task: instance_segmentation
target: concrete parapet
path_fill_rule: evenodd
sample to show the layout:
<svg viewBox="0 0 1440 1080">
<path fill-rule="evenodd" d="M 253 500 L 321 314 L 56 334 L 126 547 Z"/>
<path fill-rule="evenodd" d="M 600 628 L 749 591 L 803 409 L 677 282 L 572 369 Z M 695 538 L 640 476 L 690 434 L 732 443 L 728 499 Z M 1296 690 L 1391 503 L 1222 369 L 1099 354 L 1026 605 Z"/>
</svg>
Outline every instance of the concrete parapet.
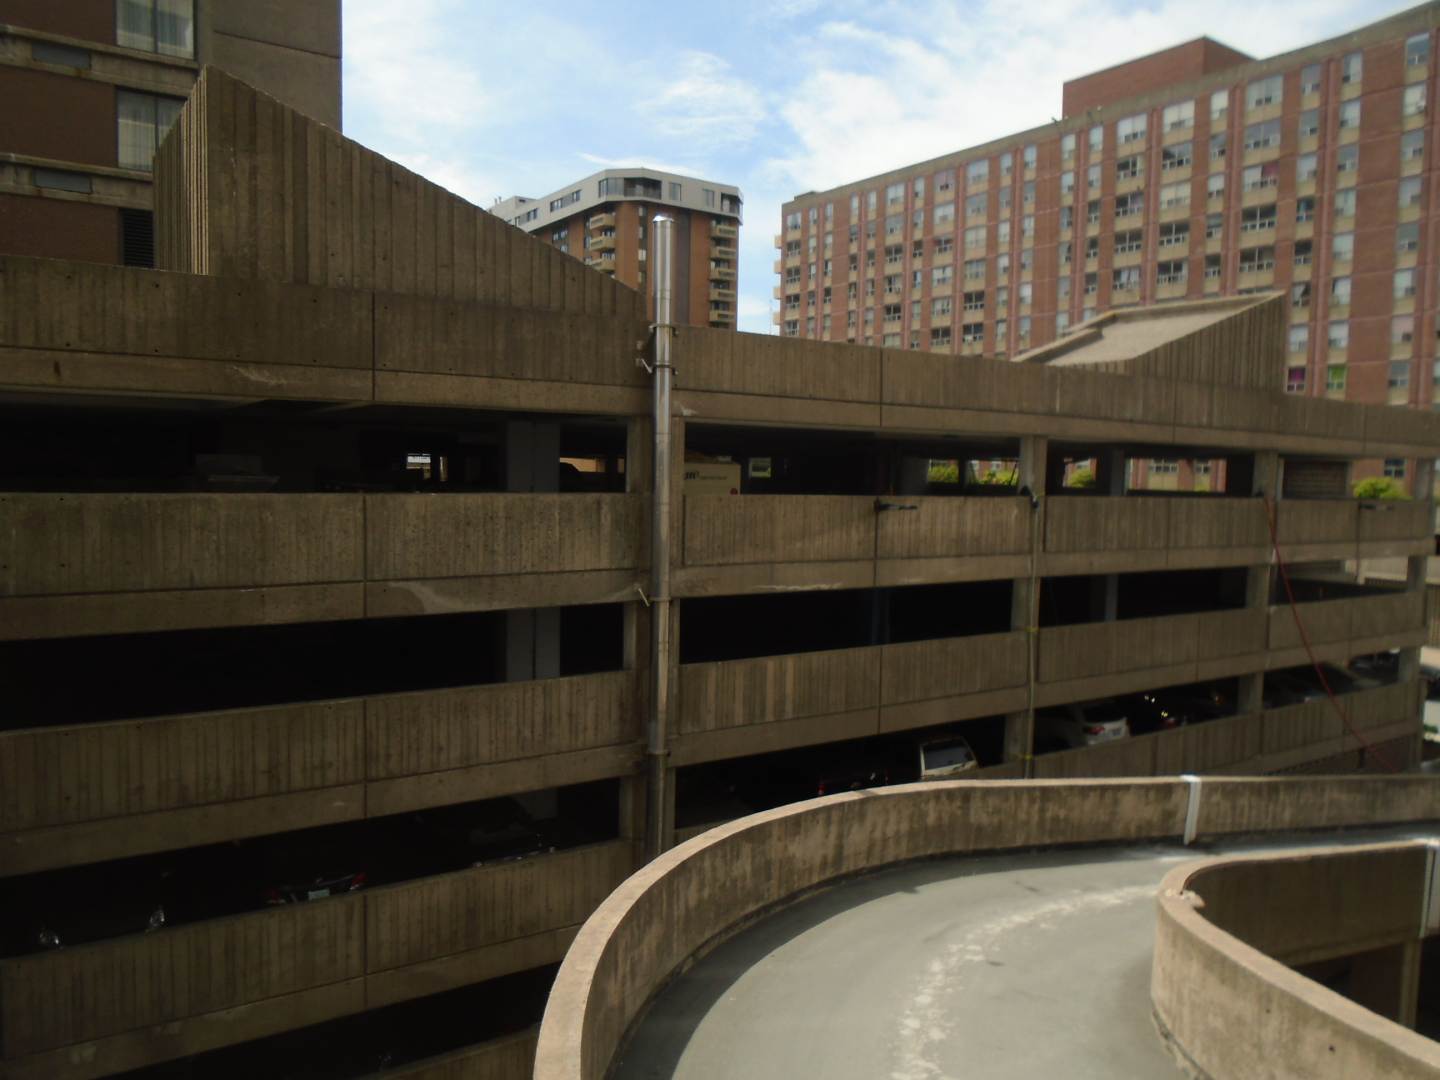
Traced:
<svg viewBox="0 0 1440 1080">
<path fill-rule="evenodd" d="M 1235 858 L 1179 867 L 1167 875 L 1160 892 L 1151 992 L 1157 1024 L 1180 1065 L 1193 1075 L 1218 1078 L 1296 1078 L 1321 1076 L 1411 1078 L 1440 1076 L 1440 1045 L 1304 976 L 1285 964 L 1375 954 L 1377 949 L 1414 954 L 1427 928 L 1421 924 L 1432 856 L 1426 845 L 1414 843 Z M 1409 998 L 1412 1015 L 1414 965 L 1400 964 L 1387 973 L 1412 984 L 1408 995 L 1396 986 L 1393 1001 Z"/>
<path fill-rule="evenodd" d="M 1183 780 L 1045 782 L 1000 781 L 984 785 L 931 783 L 844 794 L 787 806 L 715 828 L 670 851 L 629 878 L 591 915 L 568 953 L 551 994 L 539 1038 L 535 1076 L 541 1080 L 598 1080 L 605 1075 L 624 1038 L 657 990 L 687 962 L 750 919 L 837 879 L 919 858 L 1039 846 L 1114 843 L 1184 836 L 1191 796 L 1198 791 L 1200 835 L 1428 820 L 1440 816 L 1440 782 L 1426 777 L 1382 779 L 1235 779 L 1193 785 Z"/>
</svg>

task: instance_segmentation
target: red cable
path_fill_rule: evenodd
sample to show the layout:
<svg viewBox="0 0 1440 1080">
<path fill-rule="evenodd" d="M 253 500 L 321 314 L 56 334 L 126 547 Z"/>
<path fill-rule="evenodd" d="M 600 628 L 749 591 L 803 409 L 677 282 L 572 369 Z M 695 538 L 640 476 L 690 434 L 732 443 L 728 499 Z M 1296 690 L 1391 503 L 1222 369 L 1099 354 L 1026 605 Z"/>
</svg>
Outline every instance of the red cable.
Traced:
<svg viewBox="0 0 1440 1080">
<path fill-rule="evenodd" d="M 1316 656 L 1298 610 L 1285 561 L 1279 547 L 1274 507 L 1269 495 L 1262 495 L 1267 517 L 1272 546 L 1293 619 L 1313 668 L 1328 698 L 1349 734 L 1358 741 L 1367 754 L 1373 755 L 1385 771 L 1397 773 L 1401 771 L 1384 753 L 1355 729 L 1346 711 L 1340 704 L 1326 677 Z"/>
</svg>

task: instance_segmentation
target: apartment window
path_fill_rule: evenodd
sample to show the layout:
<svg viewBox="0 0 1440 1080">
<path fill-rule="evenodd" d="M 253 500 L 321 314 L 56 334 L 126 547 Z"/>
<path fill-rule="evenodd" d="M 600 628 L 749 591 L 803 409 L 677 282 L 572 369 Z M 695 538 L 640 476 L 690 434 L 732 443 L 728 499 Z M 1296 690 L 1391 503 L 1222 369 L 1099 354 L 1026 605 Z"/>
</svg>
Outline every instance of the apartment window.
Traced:
<svg viewBox="0 0 1440 1080">
<path fill-rule="evenodd" d="M 128 48 L 165 55 L 190 58 L 194 58 L 194 0 L 116 0 L 116 44 Z"/>
<path fill-rule="evenodd" d="M 1269 162 L 1264 164 L 1247 167 L 1242 171 L 1242 190 L 1246 192 L 1261 190 L 1278 185 L 1279 162 Z"/>
<path fill-rule="evenodd" d="M 549 206 L 549 210 L 553 212 L 566 206 L 580 201 L 581 195 L 581 191 L 578 189 L 550 201 Z"/>
<path fill-rule="evenodd" d="M 1008 186 L 1003 188 L 998 192 L 997 201 L 999 214 L 1003 216 L 1011 212 L 1012 204 L 1012 191 Z"/>
<path fill-rule="evenodd" d="M 1032 303 L 1033 297 L 1033 285 L 1029 282 L 1021 282 L 1018 287 L 1018 301 L 1021 306 L 1028 306 Z"/>
<path fill-rule="evenodd" d="M 826 202 L 824 209 L 824 218 L 827 230 L 833 225 L 834 207 L 833 202 Z M 827 246 L 830 238 L 827 235 Z"/>
<path fill-rule="evenodd" d="M 1346 85 L 1359 84 L 1363 76 L 1363 58 L 1361 53 L 1357 51 L 1343 56 L 1341 63 L 1341 83 Z"/>
<path fill-rule="evenodd" d="M 1099 237 L 1088 237 L 1086 245 L 1086 257 L 1087 261 L 1097 259 L 1099 254 Z"/>
<path fill-rule="evenodd" d="M 1343 393 L 1346 388 L 1346 369 L 1344 365 L 1329 365 L 1326 369 L 1326 392 Z"/>
<path fill-rule="evenodd" d="M 1246 109 L 1250 110 L 1280 103 L 1283 95 L 1283 78 L 1279 75 L 1274 75 L 1250 83 L 1246 88 Z"/>
<path fill-rule="evenodd" d="M 1114 203 L 1114 215 L 1117 219 L 1122 217 L 1139 215 L 1143 213 L 1144 201 L 1144 192 L 1133 192 L 1127 194 L 1116 196 Z"/>
<path fill-rule="evenodd" d="M 1399 360 L 1389 362 L 1387 385 L 1390 390 L 1405 390 L 1409 387 L 1410 361 L 1406 360 Z"/>
<path fill-rule="evenodd" d="M 1223 198 L 1225 187 L 1225 175 L 1222 173 L 1214 173 L 1207 176 L 1207 199 Z"/>
<path fill-rule="evenodd" d="M 1411 269 L 1401 269 L 1394 272 L 1393 287 L 1393 297 L 1397 301 L 1415 297 L 1415 271 Z"/>
<path fill-rule="evenodd" d="M 1297 309 L 1308 309 L 1310 305 L 1311 287 L 1309 282 L 1300 282 L 1291 286 L 1290 295 L 1291 307 Z"/>
<path fill-rule="evenodd" d="M 986 275 L 986 264 L 984 259 L 973 259 L 971 260 L 966 260 L 963 265 L 963 275 L 968 280 L 983 280 Z"/>
<path fill-rule="evenodd" d="M 1295 163 L 1297 184 L 1313 181 L 1318 177 L 1318 156 L 1313 153 L 1296 156 Z"/>
<path fill-rule="evenodd" d="M 1309 329 L 1308 324 L 1297 324 L 1289 327 L 1287 338 L 1287 348 L 1290 353 L 1299 354 L 1308 351 Z"/>
<path fill-rule="evenodd" d="M 1095 163 L 1087 166 L 1087 189 L 1092 193 L 1101 186 L 1101 167 L 1099 163 Z"/>
<path fill-rule="evenodd" d="M 1400 180 L 1397 186 L 1397 203 L 1399 208 L 1403 209 L 1420 206 L 1421 193 L 1421 177 L 1407 177 Z M 1353 214 L 1353 190 L 1351 196 Z"/>
<path fill-rule="evenodd" d="M 966 172 L 967 184 L 973 186 L 987 183 L 989 174 L 989 159 L 985 159 L 969 163 Z"/>
<path fill-rule="evenodd" d="M 886 348 L 898 348 L 902 346 L 901 335 L 899 332 L 890 332 L 884 334 L 882 338 L 882 346 Z"/>
<path fill-rule="evenodd" d="M 1354 188 L 1347 188 L 1336 191 L 1334 195 L 1334 217 L 1340 219 L 1353 217 L 1355 213 L 1356 195 Z"/>
<path fill-rule="evenodd" d="M 808 207 L 808 222 L 812 229 L 818 225 L 819 205 Z"/>
<path fill-rule="evenodd" d="M 934 181 L 934 188 L 937 194 L 944 194 L 953 191 L 955 177 L 953 169 L 945 169 L 935 174 Z"/>
<path fill-rule="evenodd" d="M 1103 150 L 1103 144 L 1104 132 L 1103 125 L 1095 125 L 1089 129 L 1087 142 L 1088 146 L 1089 156 L 1092 158 L 1101 154 Z"/>
<path fill-rule="evenodd" d="M 1190 223 L 1186 221 L 1161 223 L 1159 233 L 1159 246 L 1162 248 L 1182 246 L 1188 246 Z"/>
<path fill-rule="evenodd" d="M 1162 170 L 1169 170 L 1189 167 L 1192 163 L 1193 151 L 1193 143 L 1189 141 L 1168 145 L 1162 149 Z"/>
<path fill-rule="evenodd" d="M 947 228 L 953 225 L 955 214 L 955 204 L 951 202 L 942 202 L 935 205 L 932 212 L 933 222 L 936 229 Z"/>
<path fill-rule="evenodd" d="M 1071 294 L 1071 277 L 1067 274 L 1058 278 L 1057 285 L 1057 294 L 1059 299 L 1063 301 L 1068 299 Z"/>
<path fill-rule="evenodd" d="M 1075 187 L 1075 174 L 1073 170 L 1066 170 L 1061 173 L 1060 178 L 1060 192 L 1062 196 L 1073 194 Z"/>
<path fill-rule="evenodd" d="M 903 245 L 899 244 L 887 245 L 884 250 L 885 261 L 887 265 L 897 265 L 903 260 Z"/>
<path fill-rule="evenodd" d="M 1240 253 L 1239 270 L 1240 274 L 1267 272 L 1274 269 L 1274 247 L 1266 245 L 1261 247 L 1242 249 Z"/>
<path fill-rule="evenodd" d="M 1098 199 L 1087 201 L 1087 224 L 1094 225 L 1100 223 L 1101 213 L 1101 201 Z"/>
<path fill-rule="evenodd" d="M 1159 190 L 1160 205 L 1162 209 L 1169 209 L 1187 207 L 1190 202 L 1190 182 L 1182 182 L 1163 186 Z"/>
<path fill-rule="evenodd" d="M 915 177 L 912 182 L 912 200 L 917 203 L 923 201 L 925 193 L 925 177 Z"/>
<path fill-rule="evenodd" d="M 1185 282 L 1187 274 L 1187 262 L 1183 260 L 1157 262 L 1157 285 L 1181 284 Z"/>
<path fill-rule="evenodd" d="M 1384 459 L 1383 468 L 1382 470 L 1385 477 L 1395 479 L 1404 479 L 1406 474 L 1405 461 L 1402 459 Z"/>
<path fill-rule="evenodd" d="M 1359 129 L 1361 118 L 1361 101 L 1353 100 L 1340 104 L 1338 126 L 1341 131 Z"/>
<path fill-rule="evenodd" d="M 1022 158 L 1024 167 L 1027 171 L 1032 170 L 1036 167 L 1038 155 L 1037 145 L 1030 144 L 1023 147 L 1022 152 Z"/>
<path fill-rule="evenodd" d="M 923 276 L 923 270 L 918 268 L 911 271 L 911 289 L 917 291 L 922 288 Z M 915 313 L 916 318 L 920 317 L 917 306 Z"/>
<path fill-rule="evenodd" d="M 1143 159 L 1139 154 L 1129 157 L 1118 159 L 1116 163 L 1116 180 L 1122 182 L 1140 177 L 1143 172 Z"/>
<path fill-rule="evenodd" d="M 1327 341 L 1328 347 L 1332 349 L 1342 350 L 1348 348 L 1349 336 L 1348 321 L 1338 320 L 1328 323 Z"/>
<path fill-rule="evenodd" d="M 1211 213 L 1206 215 L 1205 238 L 1207 241 L 1220 239 L 1223 231 L 1223 215 L 1219 213 Z"/>
<path fill-rule="evenodd" d="M 902 287 L 902 275 L 898 274 L 889 274 L 884 277 L 884 291 L 887 293 L 896 293 L 900 291 Z"/>
<path fill-rule="evenodd" d="M 987 212 L 988 195 L 984 193 L 968 196 L 965 201 L 965 214 L 967 218 L 985 216 Z"/>
<path fill-rule="evenodd" d="M 1209 157 L 1211 161 L 1219 161 L 1224 159 L 1226 154 L 1226 137 L 1224 131 L 1210 135 L 1209 140 Z"/>
<path fill-rule="evenodd" d="M 1022 348 L 1028 347 L 1030 342 L 1031 330 L 1031 318 L 1027 316 L 1023 316 L 1018 320 L 1017 345 Z"/>
<path fill-rule="evenodd" d="M 1112 291 L 1131 290 L 1136 290 L 1140 289 L 1141 273 L 1141 268 L 1137 266 L 1115 268 L 1112 273 Z"/>
<path fill-rule="evenodd" d="M 1330 296 L 1330 303 L 1332 308 L 1339 307 L 1348 307 L 1351 301 L 1351 279 L 1347 276 L 1332 278 Z"/>
<path fill-rule="evenodd" d="M 1320 125 L 1318 109 L 1311 109 L 1300 112 L 1298 119 L 1298 137 L 1302 139 L 1318 137 Z"/>
<path fill-rule="evenodd" d="M 852 220 L 858 218 L 859 214 L 859 203 L 860 197 L 858 193 L 853 193 L 850 197 L 850 216 Z M 852 231 L 854 227 L 852 224 Z"/>
<path fill-rule="evenodd" d="M 1301 223 L 1313 221 L 1315 209 L 1315 198 L 1311 196 L 1305 196 L 1296 199 L 1295 222 Z"/>
<path fill-rule="evenodd" d="M 1223 121 L 1227 114 L 1228 110 L 1229 91 L 1223 89 L 1212 92 L 1210 103 L 1210 108 L 1212 127 L 1218 122 Z"/>
<path fill-rule="evenodd" d="M 1087 295 L 1095 295 L 1098 291 L 1098 274 L 1094 272 L 1087 272 L 1084 278 L 1084 293 Z"/>
<path fill-rule="evenodd" d="M 1354 232 L 1345 232 L 1332 235 L 1332 259 L 1336 262 L 1348 262 L 1353 259 L 1354 249 Z"/>
<path fill-rule="evenodd" d="M 1072 132 L 1063 135 L 1060 141 L 1060 152 L 1062 161 L 1068 163 L 1075 157 L 1077 139 L 1076 134 Z"/>
<path fill-rule="evenodd" d="M 672 181 L 668 183 L 668 198 L 673 201 L 680 201 L 682 198 L 682 183 Z"/>
<path fill-rule="evenodd" d="M 1306 369 L 1302 366 L 1296 366 L 1287 368 L 1286 392 L 1294 394 L 1304 393 L 1306 384 Z"/>
<path fill-rule="evenodd" d="M 702 202 L 705 207 L 713 209 L 716 205 L 716 190 L 702 187 Z"/>
<path fill-rule="evenodd" d="M 1001 154 L 999 159 L 1000 165 L 1001 180 L 1009 182 L 1013 175 L 1013 153 L 1008 151 Z"/>
<path fill-rule="evenodd" d="M 932 287 L 941 287 L 950 285 L 952 278 L 952 266 L 948 265 L 932 268 L 931 273 Z"/>
<path fill-rule="evenodd" d="M 998 279 L 1004 279 L 1008 277 L 1010 270 L 1011 261 L 1009 253 L 1002 253 L 996 257 L 995 263 L 996 267 L 996 274 Z"/>
<path fill-rule="evenodd" d="M 1425 133 L 1423 129 L 1412 130 L 1401 135 L 1400 150 L 1400 159 L 1402 163 L 1409 161 L 1417 161 L 1423 159 L 1424 149 L 1424 137 Z"/>
<path fill-rule="evenodd" d="M 1009 286 L 998 286 L 995 291 L 995 307 L 997 312 L 1002 314 L 1006 312 L 1008 308 L 1009 296 Z"/>
<path fill-rule="evenodd" d="M 886 191 L 886 203 L 887 207 L 904 204 L 904 197 L 905 187 L 903 182 L 896 182 L 887 186 Z"/>
<path fill-rule="evenodd" d="M 1033 248 L 1026 247 L 1021 249 L 1019 256 L 1019 267 L 1022 272 L 1026 272 L 1032 269 Z"/>
<path fill-rule="evenodd" d="M 1116 124 L 1116 136 L 1118 144 L 1123 145 L 1134 142 L 1140 142 L 1144 140 L 1146 135 L 1146 117 L 1144 113 L 1119 120 Z"/>
<path fill-rule="evenodd" d="M 986 236 L 987 230 L 986 226 L 981 225 L 968 228 L 964 231 L 964 244 L 967 249 L 976 248 L 982 249 L 986 247 Z M 1004 226 L 1008 226 L 1008 223 L 1000 223 Z"/>
<path fill-rule="evenodd" d="M 872 190 L 865 193 L 867 216 L 871 216 L 876 212 L 878 199 L 878 191 Z"/>
<path fill-rule="evenodd" d="M 1301 73 L 1301 95 L 1306 95 L 1319 92 L 1321 80 L 1321 65 L 1317 63 L 1305 66 Z"/>
<path fill-rule="evenodd" d="M 1298 266 L 1309 265 L 1312 261 L 1312 251 L 1313 241 L 1307 240 L 1295 240 L 1293 251 L 1293 265 Z"/>
<path fill-rule="evenodd" d="M 1243 147 L 1245 151 L 1265 149 L 1280 146 L 1280 121 L 1277 119 L 1249 125 L 1244 130 L 1244 138 Z"/>
<path fill-rule="evenodd" d="M 935 254 L 944 254 L 953 251 L 953 238 L 950 236 L 942 236 L 934 238 L 934 250 Z"/>
<path fill-rule="evenodd" d="M 886 217 L 885 222 L 885 232 L 887 237 L 900 235 L 903 233 L 904 221 L 904 214 L 893 214 Z"/>
<path fill-rule="evenodd" d="M 951 342 L 951 329 L 948 327 L 939 327 L 930 329 L 930 338 L 932 347 L 937 346 L 948 346 Z"/>
<path fill-rule="evenodd" d="M 1033 240 L 1034 233 L 1035 219 L 1033 215 L 1023 215 L 1021 219 L 1021 232 L 1022 240 Z"/>
<path fill-rule="evenodd" d="M 1074 221 L 1074 206 L 1061 206 L 1059 213 L 1059 228 L 1062 233 L 1070 231 L 1073 227 Z"/>
<path fill-rule="evenodd" d="M 1143 246 L 1143 230 L 1132 230 L 1116 234 L 1114 238 L 1114 250 L 1115 254 L 1139 252 Z"/>
<path fill-rule="evenodd" d="M 1425 112 L 1426 98 L 1426 85 L 1422 83 L 1408 85 L 1403 92 L 1402 103 L 1402 116 L 1409 117 L 1421 115 Z"/>
<path fill-rule="evenodd" d="M 918 261 L 923 259 L 924 249 L 924 240 L 916 240 L 912 243 L 911 256 L 913 260 Z"/>
<path fill-rule="evenodd" d="M 1411 314 L 1392 317 L 1391 336 L 1392 345 L 1404 345 L 1413 343 L 1414 327 L 1414 318 Z"/>
<path fill-rule="evenodd" d="M 1063 311 L 1056 314 L 1055 319 L 1055 325 L 1056 335 L 1060 336 L 1066 333 L 1070 324 L 1070 317 L 1068 312 Z"/>
<path fill-rule="evenodd" d="M 951 298 L 947 296 L 933 299 L 931 303 L 931 317 L 936 318 L 945 317 L 951 314 L 952 306 L 952 302 Z"/>
<path fill-rule="evenodd" d="M 121 90 L 116 91 L 118 159 L 121 168 L 151 172 L 156 149 L 175 120 L 184 104 L 184 100 Z"/>
<path fill-rule="evenodd" d="M 1247 207 L 1242 210 L 1241 223 L 1240 227 L 1242 232 L 1248 232 L 1272 229 L 1276 226 L 1277 212 L 1277 205 L 1272 203 L 1260 206 Z"/>
<path fill-rule="evenodd" d="M 1194 118 L 1194 101 L 1187 101 L 1164 107 L 1162 114 L 1163 131 L 1168 132 L 1192 127 Z"/>
<path fill-rule="evenodd" d="M 924 223 L 924 212 L 923 208 L 918 208 L 913 210 L 911 215 L 912 231 L 919 232 L 923 231 Z"/>
<path fill-rule="evenodd" d="M 1418 222 L 1400 223 L 1396 230 L 1396 247 L 1397 255 L 1403 255 L 1418 251 L 1419 227 Z"/>
<path fill-rule="evenodd" d="M 1073 258 L 1072 253 L 1072 245 L 1069 241 L 1061 242 L 1057 245 L 1057 257 L 1059 265 L 1064 266 L 1071 264 Z"/>
<path fill-rule="evenodd" d="M 974 323 L 961 324 L 961 342 L 967 344 L 977 344 L 983 342 L 983 329 L 984 325 L 981 321 Z"/>
<path fill-rule="evenodd" d="M 1430 42 L 1428 33 L 1421 33 L 1407 39 L 1405 47 L 1405 61 L 1407 66 L 1423 66 L 1428 64 L 1430 49 Z"/>
<path fill-rule="evenodd" d="M 902 305 L 898 304 L 885 304 L 883 310 L 883 320 L 886 322 L 897 322 L 901 320 L 902 316 Z"/>
</svg>

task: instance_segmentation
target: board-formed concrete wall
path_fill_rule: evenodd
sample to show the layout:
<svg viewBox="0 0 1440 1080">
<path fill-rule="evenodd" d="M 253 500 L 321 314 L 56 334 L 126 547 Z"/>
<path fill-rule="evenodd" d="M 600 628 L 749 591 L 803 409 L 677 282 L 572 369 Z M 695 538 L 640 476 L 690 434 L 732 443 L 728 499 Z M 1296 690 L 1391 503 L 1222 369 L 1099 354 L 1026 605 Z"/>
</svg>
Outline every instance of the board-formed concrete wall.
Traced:
<svg viewBox="0 0 1440 1080">
<path fill-rule="evenodd" d="M 1420 924 L 1431 856 L 1423 843 L 1232 859 L 1180 867 L 1168 874 L 1160 889 L 1152 985 L 1156 1019 L 1171 1051 L 1186 1071 L 1218 1080 L 1299 1080 L 1303 1077 L 1435 1078 L 1440 1075 L 1440 1045 L 1304 977 L 1285 964 L 1367 951 L 1380 947 L 1413 947 L 1425 931 Z"/>
<path fill-rule="evenodd" d="M 1066 844 L 1118 843 L 1183 836 L 1193 786 L 1182 779 L 1146 781 L 998 782 L 987 784 L 925 783 L 837 795 L 754 815 L 707 832 L 668 852 L 630 877 L 592 914 L 568 952 L 547 1005 L 537 1051 L 536 1080 L 601 1080 L 626 1034 L 653 995 L 681 965 L 745 921 L 827 883 L 851 875 L 915 859 L 961 853 Z M 1200 835 L 1426 820 L 1440 816 L 1440 781 L 1426 777 L 1389 777 L 1382 779 L 1207 779 L 1200 787 Z"/>
</svg>

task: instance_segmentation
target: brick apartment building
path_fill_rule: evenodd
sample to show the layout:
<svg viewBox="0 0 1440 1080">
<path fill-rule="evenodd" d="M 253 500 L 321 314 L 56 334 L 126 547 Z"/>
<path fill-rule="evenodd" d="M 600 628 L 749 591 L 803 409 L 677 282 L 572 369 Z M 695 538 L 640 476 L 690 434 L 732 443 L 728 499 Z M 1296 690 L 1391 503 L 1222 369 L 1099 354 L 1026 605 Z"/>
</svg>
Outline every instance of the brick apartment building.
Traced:
<svg viewBox="0 0 1440 1080">
<path fill-rule="evenodd" d="M 1434 52 L 1440 5 L 1428 4 L 1332 40 L 1259 61 L 1205 38 L 1065 83 L 1060 121 L 823 192 L 804 193 L 783 206 L 776 319 L 783 335 L 959 354 L 1012 357 L 1050 341 L 1100 312 L 1129 305 L 1277 290 L 1289 296 L 1286 387 L 1290 393 L 1430 409 L 1437 395 L 1434 249 L 1436 102 Z M 1367 470 L 1404 477 L 1405 461 L 1370 462 Z"/>
<path fill-rule="evenodd" d="M 239 3 L 209 0 L 0 0 L 0 99 L 8 104 L 0 113 L 0 253 L 153 266 L 151 165 L 154 151 L 188 94 L 202 65 L 218 65 L 337 130 L 341 127 L 341 0 L 306 0 L 302 3 Z"/>
<path fill-rule="evenodd" d="M 652 286 L 647 270 L 651 241 L 649 220 L 658 211 L 675 218 L 675 317 L 678 324 L 735 329 L 738 276 L 738 240 L 742 217 L 742 195 L 736 187 L 651 169 L 605 169 L 541 198 L 515 196 L 500 201 L 490 208 L 491 213 L 643 294 L 653 308 Z"/>
</svg>

